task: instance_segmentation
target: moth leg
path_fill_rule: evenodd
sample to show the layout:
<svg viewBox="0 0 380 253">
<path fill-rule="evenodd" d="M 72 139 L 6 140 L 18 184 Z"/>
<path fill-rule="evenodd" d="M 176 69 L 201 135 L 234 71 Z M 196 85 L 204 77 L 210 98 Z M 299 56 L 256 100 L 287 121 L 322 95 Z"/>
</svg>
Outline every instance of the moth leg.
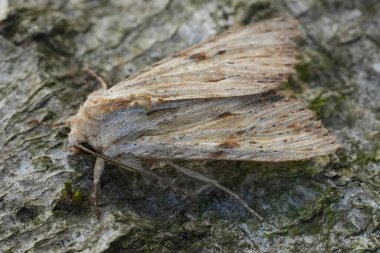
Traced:
<svg viewBox="0 0 380 253">
<path fill-rule="evenodd" d="M 195 191 L 188 194 L 183 197 L 178 203 L 177 207 L 173 209 L 173 214 L 171 214 L 172 219 L 173 218 L 180 212 L 184 209 L 186 208 L 186 206 L 193 202 L 196 197 L 204 191 L 212 186 L 213 185 L 207 184 L 206 184 L 195 190 Z M 184 203 L 183 205 L 181 204 Z"/>
<path fill-rule="evenodd" d="M 105 162 L 102 158 L 98 157 L 96 160 L 94 168 L 94 188 L 91 197 L 91 201 L 93 204 L 95 208 L 96 217 L 99 219 L 100 217 L 101 211 L 98 205 L 99 194 L 100 190 L 100 178 L 103 171 L 104 170 Z"/>
<path fill-rule="evenodd" d="M 189 176 L 204 182 L 208 184 L 210 184 L 218 188 L 227 193 L 234 198 L 239 202 L 252 214 L 262 221 L 264 220 L 264 218 L 251 208 L 249 206 L 242 198 L 235 193 L 229 189 L 221 185 L 215 180 L 208 178 L 201 174 L 174 163 L 169 161 L 166 161 L 167 165 L 168 164 L 177 170 Z"/>
<path fill-rule="evenodd" d="M 94 71 L 90 69 L 86 69 L 86 73 L 87 72 L 96 79 L 100 83 L 102 91 L 103 90 L 107 90 L 109 85 L 108 85 L 106 81 Z"/>
</svg>

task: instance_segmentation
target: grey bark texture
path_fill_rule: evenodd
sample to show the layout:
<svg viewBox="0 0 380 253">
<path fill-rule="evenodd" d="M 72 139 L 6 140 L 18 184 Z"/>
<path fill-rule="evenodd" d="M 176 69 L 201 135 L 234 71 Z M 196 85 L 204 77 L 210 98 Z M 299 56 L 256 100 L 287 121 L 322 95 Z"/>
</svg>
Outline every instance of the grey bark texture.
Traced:
<svg viewBox="0 0 380 253">
<path fill-rule="evenodd" d="M 380 3 L 376 0 L 280 0 L 276 1 L 254 0 L 209 1 L 171 0 L 136 1 L 108 0 L 96 1 L 74 0 L 70 1 L 38 0 L 1 0 L 0 29 L 0 252 L 380 252 Z M 279 164 L 243 162 L 192 162 L 185 165 L 216 180 L 221 184 L 233 190 L 267 220 L 263 223 L 251 215 L 235 200 L 218 189 L 207 187 L 165 166 L 155 166 L 155 172 L 190 194 L 179 193 L 153 179 L 132 173 L 108 164 L 102 178 L 102 219 L 96 219 L 89 199 L 92 188 L 94 158 L 89 156 L 72 156 L 67 149 L 67 128 L 52 127 L 73 115 L 89 93 L 99 87 L 98 81 L 85 70 L 90 68 L 113 84 L 140 69 L 229 27 L 281 15 L 292 16 L 299 20 L 302 28 L 301 61 L 296 73 L 283 88 L 294 91 L 297 97 L 309 103 L 342 146 L 335 156 L 317 158 L 309 161 Z"/>
</svg>

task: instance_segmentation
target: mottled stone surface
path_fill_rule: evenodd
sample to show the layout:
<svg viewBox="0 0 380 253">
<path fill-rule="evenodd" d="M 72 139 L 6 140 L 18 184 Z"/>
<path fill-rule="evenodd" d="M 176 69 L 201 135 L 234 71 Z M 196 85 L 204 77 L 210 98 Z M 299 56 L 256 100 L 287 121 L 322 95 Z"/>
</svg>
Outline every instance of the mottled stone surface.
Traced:
<svg viewBox="0 0 380 253">
<path fill-rule="evenodd" d="M 377 0 L 360 1 L 356 0 L 211 1 L 169 0 L 139 1 L 106 0 L 97 1 L 11 0 L 6 14 L 1 13 L 0 36 L 0 252 L 152 252 L 333 252 L 376 252 L 380 250 L 380 4 Z M 84 70 L 91 68 L 113 84 L 141 68 L 234 25 L 249 23 L 277 15 L 295 16 L 300 22 L 304 33 L 301 43 L 302 60 L 297 73 L 283 88 L 292 90 L 314 109 L 342 146 L 336 155 L 303 162 L 280 164 L 237 162 L 201 162 L 187 165 L 215 179 L 239 194 L 257 211 L 265 217 L 266 222 L 259 222 L 229 196 L 211 187 L 187 198 L 152 179 L 124 171 L 117 167 L 107 166 L 102 181 L 102 219 L 96 220 L 89 199 L 91 190 L 93 158 L 88 156 L 72 156 L 66 151 L 68 129 L 52 127 L 74 113 L 89 93 L 99 87 L 97 81 Z M 203 185 L 167 167 L 157 166 L 157 172 L 191 194 Z"/>
</svg>

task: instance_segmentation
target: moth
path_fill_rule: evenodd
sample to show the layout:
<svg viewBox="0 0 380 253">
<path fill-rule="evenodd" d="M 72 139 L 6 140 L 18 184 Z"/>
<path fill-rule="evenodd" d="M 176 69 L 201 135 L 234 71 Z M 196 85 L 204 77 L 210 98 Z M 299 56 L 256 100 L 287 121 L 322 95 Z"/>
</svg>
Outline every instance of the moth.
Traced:
<svg viewBox="0 0 380 253">
<path fill-rule="evenodd" d="M 70 120 L 69 146 L 74 153 L 83 150 L 97 156 L 94 175 L 94 183 L 96 188 L 106 160 L 110 161 L 139 172 L 149 174 L 144 168 L 144 160 L 166 161 L 180 171 L 186 169 L 175 164 L 175 160 L 238 160 L 274 162 L 302 160 L 331 153 L 338 148 L 335 140 L 316 118 L 316 114 L 299 101 L 287 93 L 276 91 L 277 86 L 287 81 L 290 74 L 295 73 L 294 67 L 297 62 L 298 51 L 295 40 L 299 37 L 298 22 L 289 18 L 280 17 L 233 29 L 212 37 L 203 42 L 156 63 L 140 71 L 110 88 L 98 90 L 90 94 L 75 116 Z M 188 170 L 183 172 L 199 179 L 200 175 Z"/>
</svg>

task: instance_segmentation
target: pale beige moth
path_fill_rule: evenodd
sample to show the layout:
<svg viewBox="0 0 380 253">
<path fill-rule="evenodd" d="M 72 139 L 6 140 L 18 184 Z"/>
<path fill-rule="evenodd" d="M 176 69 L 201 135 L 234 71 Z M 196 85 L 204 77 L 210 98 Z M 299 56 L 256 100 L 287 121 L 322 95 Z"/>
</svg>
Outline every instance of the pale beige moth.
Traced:
<svg viewBox="0 0 380 253">
<path fill-rule="evenodd" d="M 299 35 L 297 22 L 289 18 L 275 18 L 243 27 L 232 29 L 145 68 L 107 90 L 103 89 L 91 93 L 70 122 L 69 144 L 72 150 L 90 150 L 98 156 L 95 167 L 95 184 L 97 184 L 104 165 L 104 159 L 118 163 L 138 171 L 144 171 L 143 162 L 147 160 L 164 160 L 175 166 L 172 160 L 237 160 L 273 162 L 301 160 L 332 153 L 338 146 L 334 139 L 316 118 L 316 114 L 299 101 L 290 95 L 276 90 L 279 85 L 287 81 L 289 75 L 295 72 L 294 68 L 297 61 L 298 50 L 295 41 Z"/>
</svg>

